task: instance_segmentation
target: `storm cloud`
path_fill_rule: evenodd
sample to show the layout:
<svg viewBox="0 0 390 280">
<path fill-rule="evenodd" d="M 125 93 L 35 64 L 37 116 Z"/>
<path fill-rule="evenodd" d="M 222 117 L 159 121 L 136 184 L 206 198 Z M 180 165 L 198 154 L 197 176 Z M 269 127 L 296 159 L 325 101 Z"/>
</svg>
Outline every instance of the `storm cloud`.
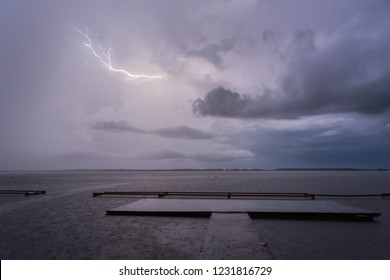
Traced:
<svg viewBox="0 0 390 280">
<path fill-rule="evenodd" d="M 314 35 L 312 31 L 299 31 L 294 33 L 294 43 L 288 57 L 284 58 L 287 65 L 287 73 L 281 76 L 275 88 L 263 88 L 259 94 L 241 94 L 222 87 L 216 88 L 208 92 L 204 98 L 199 98 L 193 102 L 193 111 L 198 114 L 203 115 L 238 118 L 293 118 L 301 116 L 334 113 L 344 113 L 379 114 L 383 113 L 390 109 L 390 40 L 388 36 L 383 36 L 359 38 L 343 38 L 328 46 L 317 48 L 314 41 Z"/>
<path fill-rule="evenodd" d="M 192 58 L 191 57 L 203 59 L 207 61 L 213 65 L 219 70 L 223 71 L 226 67 L 224 57 L 231 52 L 236 48 L 241 48 L 245 50 L 253 48 L 256 44 L 256 40 L 251 37 L 239 36 L 233 36 L 233 37 L 221 39 L 219 43 L 209 43 L 203 46 L 197 50 L 190 51 L 186 56 L 187 57 Z"/>
<path fill-rule="evenodd" d="M 390 167 L 389 143 L 390 101 L 390 2 L 386 0 L 323 1 L 319 0 L 271 1 L 226 1 L 138 0 L 118 1 L 94 0 L 75 1 L 20 0 L 16 1 L 0 1 L 0 119 L 0 170 L 90 168 L 168 168 L 270 168 L 304 166 Z M 75 28 L 87 33 L 95 47 L 110 48 L 111 66 L 129 73 L 161 76 L 161 79 L 130 81 L 106 67 L 85 45 L 85 39 Z"/>
<path fill-rule="evenodd" d="M 171 138 L 184 139 L 200 139 L 198 140 L 207 139 L 212 139 L 215 137 L 212 133 L 185 126 L 169 127 L 162 128 L 153 130 L 147 130 L 138 128 L 131 125 L 124 121 L 115 122 L 113 121 L 100 121 L 92 124 L 91 128 L 98 130 L 117 133 L 131 133 L 148 134 L 155 135 L 163 137 Z"/>
<path fill-rule="evenodd" d="M 233 150 L 217 151 L 209 153 L 202 152 L 194 153 L 187 153 L 168 150 L 161 151 L 155 151 L 141 152 L 134 155 L 137 159 L 155 160 L 167 160 L 165 159 L 174 160 L 194 160 L 202 162 L 221 162 L 238 160 L 249 159 L 253 158 L 253 153 L 247 150 Z"/>
<path fill-rule="evenodd" d="M 220 162 L 250 159 L 253 157 L 253 153 L 247 150 L 226 150 L 216 151 L 209 153 L 203 152 L 189 153 L 170 150 L 154 150 L 150 151 L 140 151 L 132 153 L 120 155 L 104 153 L 87 152 L 77 151 L 67 153 L 55 156 L 58 158 L 77 162 L 88 161 L 92 162 L 95 161 L 103 161 L 103 162 L 119 160 L 121 161 L 130 160 L 186 160 L 188 161 L 193 160 L 201 162 Z"/>
</svg>

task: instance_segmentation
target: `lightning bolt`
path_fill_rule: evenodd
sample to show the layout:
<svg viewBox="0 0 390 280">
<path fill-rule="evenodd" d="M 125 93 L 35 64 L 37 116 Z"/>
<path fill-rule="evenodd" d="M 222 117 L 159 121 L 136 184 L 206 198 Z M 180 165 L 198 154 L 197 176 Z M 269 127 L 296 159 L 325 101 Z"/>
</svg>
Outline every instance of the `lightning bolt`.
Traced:
<svg viewBox="0 0 390 280">
<path fill-rule="evenodd" d="M 80 42 L 83 47 L 87 48 L 94 57 L 100 62 L 100 66 L 110 71 L 120 74 L 126 78 L 124 79 L 128 81 L 141 80 L 141 81 L 148 80 L 160 79 L 164 77 L 160 75 L 154 75 L 154 76 L 143 74 L 133 74 L 128 71 L 124 69 L 120 69 L 113 66 L 111 59 L 111 47 L 105 48 L 100 44 L 95 45 L 90 38 L 88 34 L 88 28 L 85 33 L 79 29 L 75 27 L 72 28 L 77 31 L 81 36 L 84 40 Z"/>
</svg>

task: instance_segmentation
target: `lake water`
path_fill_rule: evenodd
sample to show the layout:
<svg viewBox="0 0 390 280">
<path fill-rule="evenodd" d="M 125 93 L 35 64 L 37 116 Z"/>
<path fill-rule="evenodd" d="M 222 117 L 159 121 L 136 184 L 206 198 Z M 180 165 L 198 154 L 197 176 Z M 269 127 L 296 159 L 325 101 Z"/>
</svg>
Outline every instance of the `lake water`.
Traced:
<svg viewBox="0 0 390 280">
<path fill-rule="evenodd" d="M 53 193 L 63 194 L 75 191 L 88 191 L 95 188 L 100 188 L 104 186 L 120 185 L 130 190 L 141 190 L 212 191 L 244 191 L 275 192 L 323 192 L 327 193 L 338 192 L 384 192 L 389 191 L 390 171 L 53 171 L 49 172 L 0 172 L 0 185 L 3 189 L 7 187 L 16 188 L 36 188 L 42 187 Z"/>
<path fill-rule="evenodd" d="M 106 210 L 134 201 L 137 198 L 121 197 L 92 197 L 93 191 L 234 191 L 279 192 L 299 192 L 341 194 L 376 194 L 390 192 L 390 172 L 386 171 L 53 171 L 49 172 L 0 172 L 0 189 L 23 189 L 46 190 L 47 194 L 34 196 L 0 195 L 0 259 L 195 259 L 207 230 L 208 218 L 159 217 L 114 217 L 105 215 Z M 267 240 L 276 258 L 287 259 L 390 259 L 390 239 L 388 235 L 390 228 L 390 199 L 366 198 L 364 199 L 336 199 L 347 204 L 381 212 L 382 216 L 375 222 L 294 221 L 286 220 L 255 220 L 260 234 Z"/>
</svg>

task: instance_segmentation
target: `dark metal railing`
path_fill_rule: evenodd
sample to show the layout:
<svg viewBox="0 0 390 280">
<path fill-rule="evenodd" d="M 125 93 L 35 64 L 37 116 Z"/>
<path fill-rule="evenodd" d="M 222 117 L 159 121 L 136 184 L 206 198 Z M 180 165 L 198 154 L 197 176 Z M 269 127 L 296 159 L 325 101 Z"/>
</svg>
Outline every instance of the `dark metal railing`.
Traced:
<svg viewBox="0 0 390 280">
<path fill-rule="evenodd" d="M 44 194 L 47 192 L 44 190 L 0 190 L 0 195 L 26 195 L 24 196 L 35 195 Z"/>
<path fill-rule="evenodd" d="M 372 194 L 321 194 L 298 192 L 216 192 L 188 192 L 166 191 L 107 191 L 103 192 L 94 192 L 92 197 L 103 196 L 119 196 L 123 195 L 130 196 L 156 196 L 159 198 L 163 198 L 168 196 L 191 197 L 225 197 L 229 199 L 235 197 L 245 197 L 268 198 L 308 198 L 313 200 L 317 197 L 377 197 L 388 198 L 390 197 L 390 193 Z"/>
</svg>

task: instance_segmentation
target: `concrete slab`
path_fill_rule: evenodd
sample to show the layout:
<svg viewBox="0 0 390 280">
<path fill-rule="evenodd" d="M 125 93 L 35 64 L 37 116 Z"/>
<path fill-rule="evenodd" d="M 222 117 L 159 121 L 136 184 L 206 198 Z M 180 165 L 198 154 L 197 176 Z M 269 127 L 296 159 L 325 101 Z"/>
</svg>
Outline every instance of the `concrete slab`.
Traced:
<svg viewBox="0 0 390 280">
<path fill-rule="evenodd" d="M 247 213 L 213 213 L 210 218 L 206 236 L 198 256 L 198 259 L 211 259 L 215 260 L 236 259 L 244 260 L 247 259 L 275 259 L 267 244 L 261 236 L 256 227 Z"/>
<path fill-rule="evenodd" d="M 142 199 L 107 211 L 107 215 L 175 215 L 180 216 L 184 215 L 195 216 L 209 216 L 213 213 L 249 213 L 252 217 L 269 218 L 287 218 L 344 219 L 371 219 L 380 215 L 380 214 L 363 209 L 350 206 L 333 201 L 310 201 L 304 200 L 300 201 L 292 200 L 240 200 L 206 199 Z"/>
</svg>

